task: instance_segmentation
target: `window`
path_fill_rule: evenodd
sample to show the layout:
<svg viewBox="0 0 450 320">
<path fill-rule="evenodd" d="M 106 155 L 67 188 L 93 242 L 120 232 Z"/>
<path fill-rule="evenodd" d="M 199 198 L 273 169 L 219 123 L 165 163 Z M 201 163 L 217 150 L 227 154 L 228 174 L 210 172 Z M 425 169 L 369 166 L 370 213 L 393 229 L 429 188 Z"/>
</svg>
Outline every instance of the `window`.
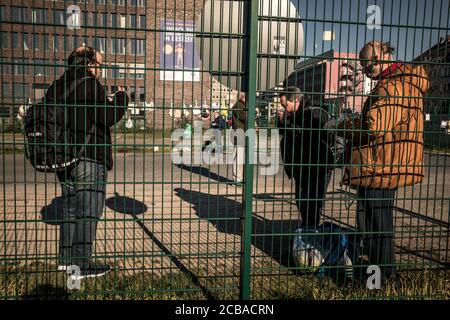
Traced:
<svg viewBox="0 0 450 320">
<path fill-rule="evenodd" d="M 106 38 L 100 37 L 96 38 L 95 39 L 95 44 L 94 46 L 96 50 L 103 54 L 103 53 L 107 52 L 106 43 Z"/>
<path fill-rule="evenodd" d="M 90 13 L 86 11 L 82 11 L 80 14 L 80 18 L 81 18 L 80 24 L 82 27 L 90 25 L 89 24 L 89 19 Z"/>
<path fill-rule="evenodd" d="M 146 17 L 147 16 L 143 15 L 138 16 L 141 18 L 139 18 L 140 26 L 139 25 L 140 29 L 146 29 Z"/>
<path fill-rule="evenodd" d="M 120 15 L 120 27 L 122 28 L 126 28 L 126 16 L 124 16 Z"/>
<path fill-rule="evenodd" d="M 6 11 L 7 7 L 5 6 L 0 6 L 0 21 L 6 21 L 7 19 L 6 15 Z"/>
<path fill-rule="evenodd" d="M 125 55 L 126 53 L 126 39 L 118 38 L 111 38 L 112 42 L 111 53 L 114 54 Z"/>
<path fill-rule="evenodd" d="M 144 55 L 145 51 L 145 41 L 140 39 L 131 39 L 131 54 L 134 55 Z"/>
<path fill-rule="evenodd" d="M 76 48 L 76 41 L 75 37 L 67 35 L 64 35 L 63 51 L 70 51 Z"/>
<path fill-rule="evenodd" d="M 41 49 L 40 36 L 39 34 L 33 34 L 33 48 L 35 51 L 39 51 Z"/>
<path fill-rule="evenodd" d="M 12 7 L 12 18 L 13 22 L 24 22 L 25 16 L 25 8 L 23 7 Z"/>
<path fill-rule="evenodd" d="M 8 33 L 6 32 L 1 32 L 1 39 L 2 45 L 2 49 L 6 49 L 9 48 L 8 41 Z"/>
<path fill-rule="evenodd" d="M 130 27 L 132 28 L 136 28 L 137 26 L 136 19 L 136 15 L 130 15 Z"/>
<path fill-rule="evenodd" d="M 145 88 L 143 87 L 139 87 L 138 90 L 138 95 L 139 95 L 138 97 L 140 102 L 145 102 Z"/>
<path fill-rule="evenodd" d="M 54 52 L 58 52 L 59 50 L 59 36 L 58 34 L 54 34 L 53 37 L 53 50 Z"/>
<path fill-rule="evenodd" d="M 44 34 L 42 35 L 43 39 L 43 50 L 47 50 L 46 51 L 50 50 L 50 39 L 49 34 Z"/>
<path fill-rule="evenodd" d="M 130 99 L 132 103 L 136 102 L 136 95 L 135 88 L 136 87 L 132 86 L 128 89 L 129 96 L 130 94 Z"/>
<path fill-rule="evenodd" d="M 1 74 L 11 74 L 11 64 L 9 59 L 0 58 L 0 60 L 2 63 L 0 66 L 0 70 Z"/>
<path fill-rule="evenodd" d="M 3 82 L 2 85 L 2 94 L 1 92 L 0 96 L 5 98 L 9 98 L 11 97 L 10 88 L 10 84 L 7 82 Z"/>
<path fill-rule="evenodd" d="M 121 63 L 117 63 L 119 64 L 111 64 L 111 75 L 113 79 L 122 79 L 126 78 L 126 76 L 127 70 L 124 68 L 125 64 Z M 113 91 L 114 93 L 114 90 Z"/>
<path fill-rule="evenodd" d="M 105 5 L 106 4 L 106 0 L 95 0 L 94 3 L 98 5 Z"/>
<path fill-rule="evenodd" d="M 129 88 L 130 98 L 133 102 L 145 102 L 145 88 L 143 87 L 138 87 L 138 89 L 136 92 L 136 88 L 133 86 Z"/>
<path fill-rule="evenodd" d="M 118 14 L 112 13 L 111 16 L 111 27 L 116 28 L 117 26 L 117 24 Z"/>
<path fill-rule="evenodd" d="M 18 102 L 23 102 L 28 101 L 29 95 L 29 88 L 28 84 L 24 83 L 13 83 L 13 92 L 14 100 Z"/>
<path fill-rule="evenodd" d="M 56 25 L 65 25 L 65 13 L 63 10 L 53 9 L 53 23 Z"/>
<path fill-rule="evenodd" d="M 41 59 L 35 59 L 34 62 L 34 76 L 44 76 L 45 74 L 45 60 Z"/>
<path fill-rule="evenodd" d="M 99 26 L 103 27 L 107 27 L 107 13 L 98 13 L 98 18 L 95 20 L 98 25 Z"/>
<path fill-rule="evenodd" d="M 32 21 L 33 23 L 46 24 L 47 22 L 47 12 L 45 9 L 41 9 L 33 8 L 32 11 Z"/>
<path fill-rule="evenodd" d="M 125 28 L 126 26 L 126 16 L 123 16 L 119 14 L 113 13 L 111 15 L 112 19 L 111 20 L 111 26 L 114 28 Z"/>
<path fill-rule="evenodd" d="M 28 68 L 26 60 L 22 59 L 15 59 L 14 62 L 13 67 L 14 71 L 13 74 L 16 75 L 29 75 Z"/>
<path fill-rule="evenodd" d="M 145 71 L 145 65 L 143 64 L 138 64 L 130 63 L 129 68 L 129 77 L 133 79 L 144 79 Z"/>
<path fill-rule="evenodd" d="M 22 34 L 23 40 L 23 46 L 24 50 L 29 50 L 30 46 L 29 39 L 29 35 L 28 33 L 24 33 Z"/>
<path fill-rule="evenodd" d="M 11 41 L 12 39 L 11 48 L 14 49 L 18 49 L 19 47 L 18 33 L 17 32 L 13 32 L 12 34 L 12 38 Z"/>
<path fill-rule="evenodd" d="M 124 6 L 125 4 L 125 0 L 111 0 L 111 4 L 116 5 Z"/>
<path fill-rule="evenodd" d="M 136 6 L 142 7 L 145 6 L 145 0 L 131 0 L 131 6 L 137 7 Z"/>
</svg>

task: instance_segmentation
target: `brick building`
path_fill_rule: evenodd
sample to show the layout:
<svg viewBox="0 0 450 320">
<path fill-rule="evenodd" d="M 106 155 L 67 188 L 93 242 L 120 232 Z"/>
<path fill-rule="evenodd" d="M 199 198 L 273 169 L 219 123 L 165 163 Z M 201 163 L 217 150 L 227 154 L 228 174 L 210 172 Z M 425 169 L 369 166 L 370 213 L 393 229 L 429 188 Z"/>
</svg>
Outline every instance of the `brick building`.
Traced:
<svg viewBox="0 0 450 320">
<path fill-rule="evenodd" d="M 0 55 L 1 63 L 1 115 L 12 117 L 21 104 L 40 99 L 52 81 L 63 73 L 66 59 L 73 49 L 82 44 L 91 45 L 104 54 L 104 66 L 102 83 L 108 91 L 115 91 L 116 86 L 125 86 L 133 101 L 130 105 L 138 108 L 141 114 L 146 114 L 149 125 L 163 127 L 163 117 L 165 125 L 170 126 L 172 120 L 165 109 L 170 107 L 172 101 L 175 108 L 185 103 L 194 105 L 195 100 L 210 104 L 211 96 L 211 78 L 207 72 L 198 72 L 196 81 L 188 81 L 188 77 L 181 76 L 181 81 L 171 81 L 160 74 L 165 65 L 161 64 L 162 48 L 166 46 L 161 38 L 167 35 L 164 21 L 176 21 L 178 25 L 186 23 L 192 26 L 203 6 L 203 1 L 193 0 L 180 2 L 173 0 L 160 1 L 140 0 L 74 0 L 70 1 L 56 0 L 23 0 L 19 1 L 3 0 L 0 5 L 1 43 Z M 191 74 L 185 70 L 178 74 Z"/>
</svg>

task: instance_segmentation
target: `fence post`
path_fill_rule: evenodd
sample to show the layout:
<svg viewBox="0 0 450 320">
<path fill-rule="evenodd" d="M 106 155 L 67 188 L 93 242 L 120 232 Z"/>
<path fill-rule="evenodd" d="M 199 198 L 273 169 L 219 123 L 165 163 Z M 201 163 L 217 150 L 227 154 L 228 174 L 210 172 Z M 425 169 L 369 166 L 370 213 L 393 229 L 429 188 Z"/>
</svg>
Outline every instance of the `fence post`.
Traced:
<svg viewBox="0 0 450 320">
<path fill-rule="evenodd" d="M 246 134 L 245 143 L 245 162 L 244 169 L 245 185 L 243 197 L 243 213 L 241 221 L 241 240 L 240 289 L 240 300 L 248 300 L 250 296 L 251 250 L 252 219 L 253 179 L 253 165 L 250 161 L 253 150 L 253 145 L 250 145 L 248 136 Z M 254 129 L 255 114 L 256 92 L 257 43 L 258 39 L 258 8 L 259 0 L 250 0 L 244 7 L 244 16 L 248 39 L 246 47 L 247 50 L 244 54 L 244 59 L 248 60 L 244 65 L 245 76 L 246 98 L 247 113 L 245 130 Z"/>
</svg>

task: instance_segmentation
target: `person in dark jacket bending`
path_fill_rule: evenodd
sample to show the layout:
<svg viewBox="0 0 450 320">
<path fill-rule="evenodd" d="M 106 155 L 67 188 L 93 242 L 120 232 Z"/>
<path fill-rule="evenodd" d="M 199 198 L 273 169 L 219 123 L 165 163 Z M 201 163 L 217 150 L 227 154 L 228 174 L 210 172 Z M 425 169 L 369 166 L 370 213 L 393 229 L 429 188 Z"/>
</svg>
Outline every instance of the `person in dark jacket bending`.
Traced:
<svg viewBox="0 0 450 320">
<path fill-rule="evenodd" d="M 45 98 L 48 102 L 55 101 L 65 90 L 69 90 L 74 81 L 78 83 L 75 90 L 66 97 L 65 101 L 60 101 L 65 107 L 65 119 L 72 135 L 72 142 L 76 147 L 76 154 L 82 153 L 78 161 L 63 172 L 58 173 L 58 178 L 61 184 L 63 201 L 63 220 L 60 226 L 58 261 L 60 271 L 71 271 L 73 264 L 79 267 L 79 274 L 75 275 L 78 279 L 101 276 L 110 271 L 110 266 L 94 262 L 91 257 L 96 234 L 97 223 L 101 217 L 104 208 L 107 178 L 107 171 L 113 168 L 110 127 L 117 123 L 124 115 L 129 99 L 123 88 L 119 87 L 117 92 L 111 96 L 107 96 L 103 87 L 99 81 L 102 72 L 103 56 L 92 47 L 82 46 L 73 51 L 68 58 L 68 68 L 58 80 L 54 81 L 46 93 Z"/>
<path fill-rule="evenodd" d="M 328 145 L 328 136 L 326 131 L 321 130 L 328 120 L 325 110 L 319 107 L 312 107 L 310 103 L 311 99 L 306 99 L 298 87 L 287 87 L 280 95 L 282 110 L 278 111 L 277 126 L 282 137 L 280 149 L 286 174 L 290 178 L 295 180 L 296 203 L 301 215 L 303 228 L 316 228 L 320 223 L 320 216 L 331 172 L 328 165 L 334 161 L 333 155 Z"/>
</svg>

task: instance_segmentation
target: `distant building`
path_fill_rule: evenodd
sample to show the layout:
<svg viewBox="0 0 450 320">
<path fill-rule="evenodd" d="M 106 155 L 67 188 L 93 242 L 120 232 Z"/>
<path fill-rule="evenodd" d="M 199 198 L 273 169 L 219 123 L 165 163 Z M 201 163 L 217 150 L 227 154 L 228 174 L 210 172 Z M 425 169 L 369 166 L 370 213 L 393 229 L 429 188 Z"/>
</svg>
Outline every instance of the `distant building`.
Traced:
<svg viewBox="0 0 450 320">
<path fill-rule="evenodd" d="M 430 87 L 427 93 L 424 103 L 425 120 L 424 135 L 424 144 L 430 147 L 450 148 L 450 118 L 449 114 L 450 106 L 450 35 L 445 38 L 441 38 L 438 43 L 414 59 L 413 63 L 420 64 L 424 66 L 428 73 L 430 83 Z"/>
<path fill-rule="evenodd" d="M 104 66 L 102 83 L 109 92 L 115 91 L 116 86 L 126 86 L 131 98 L 130 106 L 138 108 L 146 112 L 154 111 L 148 118 L 151 126 L 171 126 L 172 119 L 162 107 L 170 107 L 170 101 L 176 106 L 182 105 L 184 100 L 188 104 L 194 104 L 195 100 L 210 102 L 210 77 L 208 73 L 189 72 L 190 65 L 184 65 L 194 61 L 196 69 L 200 59 L 193 52 L 192 42 L 184 48 L 182 60 L 184 68 L 180 69 L 180 57 L 173 52 L 183 41 L 178 34 L 169 30 L 191 30 L 195 22 L 195 17 L 202 11 L 202 6 L 190 1 L 180 7 L 175 0 L 159 1 L 133 0 L 79 0 L 75 1 L 51 0 L 41 1 L 17 1 L 7 5 L 4 1 L 0 5 L 0 20 L 1 24 L 0 41 L 0 72 L 1 76 L 0 93 L 0 115 L 12 119 L 21 104 L 40 99 L 54 79 L 58 78 L 64 70 L 68 56 L 73 49 L 83 44 L 92 46 L 104 54 Z M 66 12 L 71 5 L 76 5 L 80 9 L 79 20 Z M 80 28 L 70 28 L 70 21 L 76 25 L 80 24 Z M 152 104 L 156 108 L 146 108 Z"/>
<path fill-rule="evenodd" d="M 221 83 L 214 78 L 212 78 L 212 91 L 211 104 L 220 104 L 224 103 L 227 105 L 233 105 L 237 100 L 238 92 L 225 86 L 225 85 Z"/>
<path fill-rule="evenodd" d="M 441 38 L 438 43 L 414 59 L 414 62 L 422 64 L 427 70 L 430 82 L 430 88 L 427 94 L 427 97 L 425 105 L 425 111 L 429 113 L 442 114 L 448 114 L 450 109 L 450 34 L 445 38 Z"/>
<path fill-rule="evenodd" d="M 370 91 L 372 81 L 363 74 L 356 53 L 335 52 L 333 49 L 322 54 L 299 63 L 294 71 L 287 80 L 287 85 L 296 85 L 307 94 L 312 95 L 314 104 L 322 105 L 334 113 L 338 113 L 344 109 L 348 108 L 360 113 L 366 96 Z"/>
</svg>

